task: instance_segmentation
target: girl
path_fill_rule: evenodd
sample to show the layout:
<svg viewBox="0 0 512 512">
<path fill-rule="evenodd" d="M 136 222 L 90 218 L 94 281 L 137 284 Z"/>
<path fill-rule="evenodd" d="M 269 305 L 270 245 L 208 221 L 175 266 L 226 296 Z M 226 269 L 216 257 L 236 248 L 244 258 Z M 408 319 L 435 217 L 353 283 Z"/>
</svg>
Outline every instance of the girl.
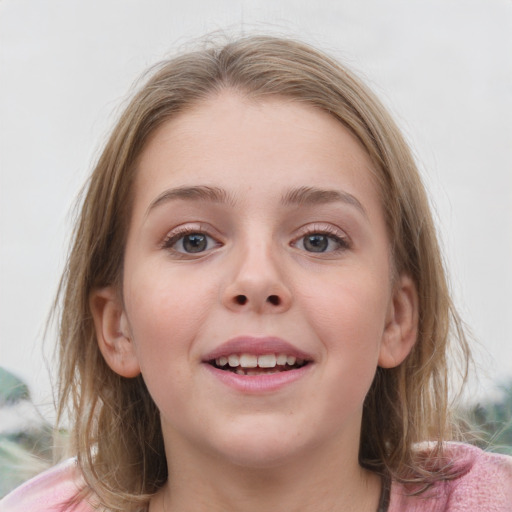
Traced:
<svg viewBox="0 0 512 512">
<path fill-rule="evenodd" d="M 90 179 L 62 284 L 60 417 L 69 405 L 76 458 L 24 485 L 4 500 L 2 510 L 63 511 L 312 511 L 395 512 L 399 511 L 512 510 L 512 461 L 504 456 L 487 454 L 463 444 L 447 443 L 453 437 L 448 410 L 448 342 L 455 343 L 463 370 L 467 366 L 468 350 L 459 319 L 451 303 L 427 198 L 408 148 L 392 120 L 374 96 L 342 66 L 304 44 L 270 37 L 251 37 L 221 46 L 212 46 L 162 63 L 126 108 L 112 134 Z"/>
</svg>

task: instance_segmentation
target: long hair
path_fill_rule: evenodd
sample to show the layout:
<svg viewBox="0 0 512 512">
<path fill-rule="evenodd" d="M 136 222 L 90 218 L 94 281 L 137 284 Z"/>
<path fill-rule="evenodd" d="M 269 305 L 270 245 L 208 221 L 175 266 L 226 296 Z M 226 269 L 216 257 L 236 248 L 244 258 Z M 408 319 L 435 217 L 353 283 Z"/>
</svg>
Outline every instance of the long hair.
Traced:
<svg viewBox="0 0 512 512">
<path fill-rule="evenodd" d="M 68 408 L 73 423 L 72 440 L 88 488 L 108 510 L 142 510 L 167 478 L 167 468 L 158 411 L 141 377 L 126 379 L 113 372 L 106 364 L 98 348 L 89 302 L 91 291 L 97 287 L 121 284 L 124 252 L 137 160 L 149 137 L 161 124 L 223 90 L 230 89 L 252 98 L 282 97 L 311 105 L 330 114 L 355 135 L 362 144 L 373 162 L 373 171 L 385 214 L 395 272 L 408 274 L 415 282 L 419 296 L 419 324 L 417 340 L 408 357 L 397 368 L 379 368 L 364 404 L 359 463 L 378 472 L 386 472 L 399 481 L 427 484 L 450 477 L 447 467 L 425 464 L 418 457 L 413 445 L 427 439 L 437 441 L 437 456 L 442 457 L 442 443 L 452 437 L 448 412 L 449 375 L 447 358 L 449 339 L 458 346 L 464 374 L 469 354 L 462 326 L 451 301 L 439 246 L 426 193 L 410 151 L 399 130 L 380 102 L 356 77 L 334 60 L 302 43 L 286 39 L 255 36 L 221 44 L 208 43 L 199 49 L 165 61 L 156 67 L 123 112 L 103 150 L 85 190 L 72 245 L 60 290 L 60 363 L 59 416 L 63 416 Z"/>
</svg>

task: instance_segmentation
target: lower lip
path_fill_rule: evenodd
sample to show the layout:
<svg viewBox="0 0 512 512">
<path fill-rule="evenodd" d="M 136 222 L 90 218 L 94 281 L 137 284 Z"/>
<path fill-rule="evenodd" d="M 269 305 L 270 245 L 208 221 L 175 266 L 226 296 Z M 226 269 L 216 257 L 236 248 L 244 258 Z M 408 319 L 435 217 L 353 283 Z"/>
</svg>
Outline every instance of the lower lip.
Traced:
<svg viewBox="0 0 512 512">
<path fill-rule="evenodd" d="M 271 374 L 251 375 L 239 375 L 233 372 L 225 370 L 221 370 L 205 362 L 204 367 L 212 375 L 226 385 L 231 388 L 244 393 L 255 394 L 259 394 L 273 392 L 277 391 L 295 382 L 305 376 L 309 371 L 313 363 L 308 363 L 300 368 Z"/>
</svg>

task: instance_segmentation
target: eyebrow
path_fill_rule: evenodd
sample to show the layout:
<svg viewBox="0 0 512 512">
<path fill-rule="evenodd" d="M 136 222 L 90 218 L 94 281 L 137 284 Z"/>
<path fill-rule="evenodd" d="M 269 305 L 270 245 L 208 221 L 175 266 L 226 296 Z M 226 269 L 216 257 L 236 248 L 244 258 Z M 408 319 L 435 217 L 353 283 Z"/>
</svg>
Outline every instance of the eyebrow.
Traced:
<svg viewBox="0 0 512 512">
<path fill-rule="evenodd" d="M 366 210 L 358 199 L 350 193 L 343 191 L 304 186 L 292 189 L 282 196 L 281 203 L 286 206 L 297 205 L 295 206 L 329 204 L 327 203 L 341 202 L 353 206 L 358 210 L 366 217 L 368 217 Z M 166 190 L 153 200 L 146 211 L 146 216 L 151 211 L 161 204 L 174 200 L 204 201 L 223 204 L 235 205 L 236 198 L 223 189 L 218 187 L 204 186 L 186 186 Z"/>
<path fill-rule="evenodd" d="M 287 192 L 282 198 L 282 203 L 285 205 L 295 205 L 299 206 L 306 205 L 313 205 L 326 204 L 336 202 L 341 202 L 352 206 L 359 210 L 365 217 L 369 217 L 361 202 L 353 195 L 347 192 L 337 190 L 314 188 L 316 187 L 300 187 Z"/>
<path fill-rule="evenodd" d="M 155 199 L 152 201 L 147 210 L 146 215 L 158 206 L 169 201 L 179 199 L 183 200 L 204 201 L 234 205 L 236 200 L 224 189 L 218 187 L 202 186 L 185 186 L 166 190 Z"/>
</svg>

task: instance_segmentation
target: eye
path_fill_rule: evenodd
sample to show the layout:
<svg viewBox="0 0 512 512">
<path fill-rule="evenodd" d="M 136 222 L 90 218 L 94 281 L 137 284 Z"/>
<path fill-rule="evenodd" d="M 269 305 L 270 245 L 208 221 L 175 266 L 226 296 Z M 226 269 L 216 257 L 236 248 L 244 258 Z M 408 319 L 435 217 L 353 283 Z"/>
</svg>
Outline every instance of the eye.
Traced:
<svg viewBox="0 0 512 512">
<path fill-rule="evenodd" d="M 312 253 L 325 253 L 334 252 L 348 248 L 348 242 L 345 238 L 333 233 L 321 232 L 311 232 L 299 238 L 293 245 L 298 248 Z"/>
<path fill-rule="evenodd" d="M 202 232 L 182 232 L 180 233 L 173 234 L 166 239 L 164 243 L 164 248 L 173 250 L 180 253 L 189 254 L 195 254 L 204 252 L 212 249 L 220 245 L 219 243 L 210 236 Z"/>
</svg>

